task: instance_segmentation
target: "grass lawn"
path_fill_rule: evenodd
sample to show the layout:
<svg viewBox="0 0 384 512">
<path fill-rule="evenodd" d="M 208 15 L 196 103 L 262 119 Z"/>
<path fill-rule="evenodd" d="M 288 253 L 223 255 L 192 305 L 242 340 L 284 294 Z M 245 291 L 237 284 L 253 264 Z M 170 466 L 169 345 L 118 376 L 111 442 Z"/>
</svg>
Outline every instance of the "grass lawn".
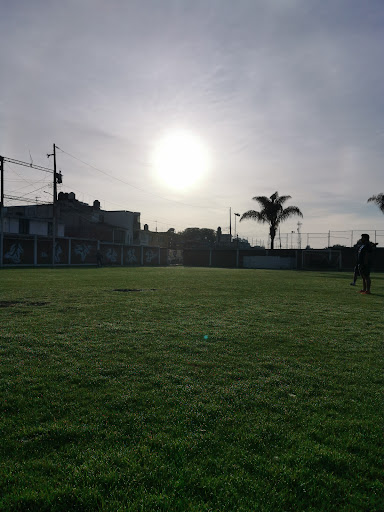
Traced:
<svg viewBox="0 0 384 512">
<path fill-rule="evenodd" d="M 232 269 L 173 268 L 9 269 L 0 270 L 0 408 L 1 412 L 0 511 L 195 511 L 275 511 L 384 511 L 382 427 L 383 423 L 383 367 L 384 275 L 373 274 L 372 296 L 362 296 L 349 284 L 353 274 Z"/>
</svg>

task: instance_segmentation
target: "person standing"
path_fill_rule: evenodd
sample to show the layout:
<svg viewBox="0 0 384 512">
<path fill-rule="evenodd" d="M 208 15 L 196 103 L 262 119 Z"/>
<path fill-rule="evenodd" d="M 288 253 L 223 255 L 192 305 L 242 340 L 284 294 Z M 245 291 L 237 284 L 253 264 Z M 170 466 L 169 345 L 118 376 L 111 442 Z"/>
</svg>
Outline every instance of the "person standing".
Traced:
<svg viewBox="0 0 384 512">
<path fill-rule="evenodd" d="M 103 265 L 103 256 L 99 249 L 96 254 L 97 265 L 98 267 L 102 267 Z"/>
<path fill-rule="evenodd" d="M 349 284 L 352 286 L 356 286 L 356 282 L 360 274 L 359 271 L 358 255 L 362 242 L 360 239 L 356 244 L 357 249 L 356 258 L 356 263 L 354 268 L 353 281 Z"/>
<path fill-rule="evenodd" d="M 358 293 L 365 294 L 371 294 L 370 287 L 371 289 L 371 280 L 370 275 L 371 269 L 372 251 L 372 247 L 375 245 L 370 243 L 369 236 L 368 234 L 361 234 L 361 244 L 358 251 L 358 266 L 360 275 L 363 281 L 363 289 Z"/>
</svg>

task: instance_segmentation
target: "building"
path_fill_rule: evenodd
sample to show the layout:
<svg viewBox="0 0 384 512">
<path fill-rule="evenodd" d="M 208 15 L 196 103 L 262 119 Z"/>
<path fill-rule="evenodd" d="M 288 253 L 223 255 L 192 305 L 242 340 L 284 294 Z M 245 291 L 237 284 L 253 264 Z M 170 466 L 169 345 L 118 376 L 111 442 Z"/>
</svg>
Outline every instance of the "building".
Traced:
<svg viewBox="0 0 384 512">
<path fill-rule="evenodd" d="M 140 213 L 127 211 L 105 211 L 100 208 L 100 202 L 95 200 L 92 206 L 77 200 L 74 192 L 66 193 L 60 192 L 56 204 L 56 236 L 65 237 L 90 239 L 128 245 L 137 245 L 141 242 L 139 238 L 140 228 Z M 41 204 L 29 206 L 13 206 L 4 208 L 3 219 L 4 234 L 36 235 L 43 236 L 53 236 L 53 204 Z"/>
<path fill-rule="evenodd" d="M 52 204 L 46 204 L 42 205 L 14 206 L 5 207 L 3 210 L 3 233 L 6 234 L 31 235 L 46 236 L 52 236 L 53 232 L 53 208 Z M 57 227 L 56 232 L 58 236 L 64 236 L 64 224 L 61 222 L 57 222 Z"/>
<path fill-rule="evenodd" d="M 144 229 L 140 231 L 139 236 L 139 241 L 140 245 L 147 246 L 159 247 L 164 248 L 172 248 L 172 243 L 174 237 L 175 239 L 175 234 L 174 229 L 171 229 L 166 232 L 150 231 L 147 224 L 144 224 Z"/>
</svg>

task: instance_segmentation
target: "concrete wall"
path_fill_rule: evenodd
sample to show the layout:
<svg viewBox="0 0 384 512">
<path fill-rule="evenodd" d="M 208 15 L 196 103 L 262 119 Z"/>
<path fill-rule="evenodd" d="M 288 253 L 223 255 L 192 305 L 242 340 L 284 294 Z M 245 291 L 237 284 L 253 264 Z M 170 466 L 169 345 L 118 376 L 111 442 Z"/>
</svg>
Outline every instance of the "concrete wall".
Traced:
<svg viewBox="0 0 384 512">
<path fill-rule="evenodd" d="M 119 266 L 138 265 L 152 266 L 167 265 L 168 259 L 168 250 L 155 247 L 131 246 L 121 244 L 105 243 L 94 240 L 57 237 L 55 241 L 55 249 L 54 262 L 55 266 L 76 265 L 97 265 L 96 254 L 98 250 L 102 253 L 104 265 L 115 265 Z M 53 253 L 52 237 L 4 234 L 3 239 L 2 263 L 2 267 L 13 266 L 37 266 L 52 265 Z"/>
<path fill-rule="evenodd" d="M 344 248 L 341 250 L 325 251 L 316 251 L 315 257 L 307 257 L 311 251 L 299 250 L 237 250 L 189 249 L 183 251 L 182 260 L 178 254 L 177 264 L 182 263 L 187 266 L 242 268 L 293 269 L 326 270 L 343 270 L 352 272 L 356 259 L 356 248 Z M 55 249 L 55 265 L 96 265 L 96 256 L 97 250 L 101 250 L 105 265 L 142 265 L 149 266 L 166 265 L 173 262 L 168 259 L 168 249 L 156 247 L 124 245 L 81 238 L 67 238 L 58 236 L 56 240 Z M 0 261 L 3 267 L 23 265 L 35 266 L 44 265 L 52 265 L 53 250 L 51 237 L 24 235 L 4 233 L 3 240 L 2 260 L 0 250 Z M 384 272 L 384 248 L 376 248 L 374 252 L 372 270 L 378 272 Z"/>
<path fill-rule="evenodd" d="M 246 250 L 242 249 L 238 250 L 234 249 L 230 250 L 210 249 L 184 249 L 183 254 L 183 264 L 189 266 L 209 266 L 235 268 L 299 269 L 320 270 L 347 270 L 351 272 L 356 263 L 356 248 L 343 248 L 335 250 L 313 250 L 279 249 L 270 250 L 266 249 L 250 249 Z M 373 253 L 373 259 L 372 270 L 379 272 L 384 271 L 384 248 L 377 247 Z"/>
<path fill-rule="evenodd" d="M 274 256 L 243 256 L 243 268 L 248 268 L 271 269 L 296 269 L 296 258 L 291 257 L 291 258 L 286 257 Z"/>
</svg>

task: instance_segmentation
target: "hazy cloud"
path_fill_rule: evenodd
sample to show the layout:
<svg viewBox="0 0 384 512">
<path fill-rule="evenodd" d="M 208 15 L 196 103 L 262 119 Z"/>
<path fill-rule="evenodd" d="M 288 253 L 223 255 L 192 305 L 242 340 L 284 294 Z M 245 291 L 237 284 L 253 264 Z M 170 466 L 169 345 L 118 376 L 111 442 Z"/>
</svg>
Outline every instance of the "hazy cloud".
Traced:
<svg viewBox="0 0 384 512">
<path fill-rule="evenodd" d="M 253 207 L 252 196 L 278 192 L 292 195 L 292 202 L 304 211 L 303 231 L 351 228 L 356 224 L 380 227 L 381 213 L 365 201 L 370 195 L 383 192 L 382 163 L 383 159 L 384 119 L 382 48 L 384 44 L 384 4 L 379 0 L 363 3 L 357 0 L 328 1 L 312 0 L 242 0 L 235 2 L 224 0 L 105 1 L 84 0 L 53 2 L 3 1 L 0 23 L 0 56 L 2 64 L 0 115 L 1 154 L 27 160 L 29 152 L 42 161 L 54 142 L 75 155 L 142 189 L 143 193 L 90 170 L 66 156 L 60 155 L 65 190 L 81 189 L 90 201 L 96 198 L 142 213 L 143 221 L 164 219 L 163 226 L 180 228 L 195 225 L 214 228 L 227 225 L 228 206 L 243 212 Z M 151 177 L 150 154 L 160 135 L 177 126 L 197 132 L 210 148 L 215 163 L 200 187 L 178 194 L 157 185 Z M 243 233 L 263 230 L 260 226 L 242 222 Z M 184 206 L 166 199 L 179 200 Z"/>
</svg>

